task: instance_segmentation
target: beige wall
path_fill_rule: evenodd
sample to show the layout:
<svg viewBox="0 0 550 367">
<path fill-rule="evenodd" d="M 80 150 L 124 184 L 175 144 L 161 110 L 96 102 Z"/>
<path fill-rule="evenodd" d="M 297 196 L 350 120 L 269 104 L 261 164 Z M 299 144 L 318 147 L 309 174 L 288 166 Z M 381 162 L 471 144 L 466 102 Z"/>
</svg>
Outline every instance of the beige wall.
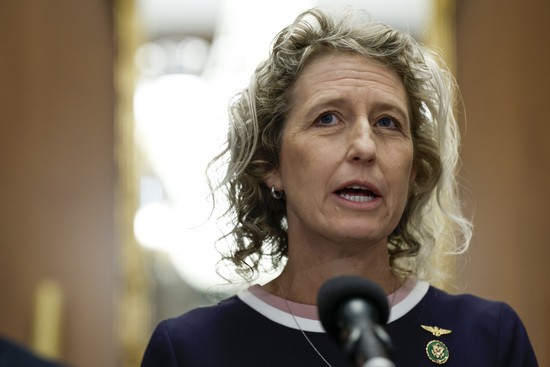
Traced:
<svg viewBox="0 0 550 367">
<path fill-rule="evenodd" d="M 24 343 L 31 343 L 33 291 L 43 277 L 52 277 L 59 281 L 66 295 L 62 349 L 65 361 L 77 366 L 116 366 L 119 359 L 114 333 L 114 300 L 117 293 L 117 280 L 114 219 L 114 192 L 116 173 L 114 158 L 113 28 L 111 16 L 111 0 L 2 0 L 0 8 L 0 240 L 0 332 Z M 467 114 L 463 153 L 464 175 L 476 200 L 475 232 L 470 261 L 463 276 L 466 290 L 489 298 L 505 300 L 517 310 L 527 326 L 542 365 L 550 365 L 550 318 L 550 289 L 546 267 L 550 252 L 547 232 L 550 210 L 550 117 L 549 112 L 550 4 L 546 1 L 457 0 L 458 75 Z"/>
<path fill-rule="evenodd" d="M 550 288 L 549 280 L 550 240 L 548 233 L 550 225 L 550 2 L 543 0 L 510 1 L 494 0 L 457 0 L 458 80 L 461 87 L 467 117 L 463 151 L 463 174 L 476 201 L 475 233 L 471 251 L 471 260 L 463 277 L 467 285 L 466 290 L 493 299 L 505 300 L 516 309 L 526 324 L 542 366 L 550 365 Z"/>
<path fill-rule="evenodd" d="M 46 277 L 52 277 L 59 282 L 65 294 L 64 320 L 62 346 L 63 360 L 77 366 L 116 366 L 117 351 L 114 335 L 114 296 L 116 292 L 115 250 L 113 212 L 115 169 L 113 155 L 113 65 L 114 51 L 111 1 L 84 0 L 1 0 L 0 5 L 0 327 L 0 332 L 28 345 L 31 341 L 34 290 L 39 281 Z"/>
</svg>

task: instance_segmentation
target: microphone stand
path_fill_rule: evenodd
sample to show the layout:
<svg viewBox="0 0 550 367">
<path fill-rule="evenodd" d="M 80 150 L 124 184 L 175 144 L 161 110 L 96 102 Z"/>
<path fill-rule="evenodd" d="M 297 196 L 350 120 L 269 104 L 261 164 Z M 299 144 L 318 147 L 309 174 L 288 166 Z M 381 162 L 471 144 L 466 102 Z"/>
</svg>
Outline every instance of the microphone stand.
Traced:
<svg viewBox="0 0 550 367">
<path fill-rule="evenodd" d="M 344 348 L 352 358 L 357 367 L 396 367 L 390 358 L 389 351 L 391 348 L 391 341 L 384 328 L 371 322 L 369 318 L 361 317 L 366 312 L 370 312 L 370 309 L 360 300 L 353 300 L 340 309 L 340 315 L 347 321 L 346 325 L 353 325 L 347 333 L 342 333 L 341 336 L 343 342 Z"/>
</svg>

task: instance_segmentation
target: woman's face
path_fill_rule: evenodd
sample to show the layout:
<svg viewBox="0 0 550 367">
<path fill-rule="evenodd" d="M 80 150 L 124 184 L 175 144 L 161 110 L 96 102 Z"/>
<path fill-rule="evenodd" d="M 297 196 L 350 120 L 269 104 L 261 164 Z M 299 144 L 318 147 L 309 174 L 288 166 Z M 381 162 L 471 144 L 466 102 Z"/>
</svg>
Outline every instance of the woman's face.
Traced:
<svg viewBox="0 0 550 367">
<path fill-rule="evenodd" d="M 410 184 L 414 178 L 413 165 L 413 146 L 410 130 L 411 119 L 408 97 L 404 86 L 398 75 L 391 70 L 357 55 L 338 54 L 318 58 L 305 67 L 296 82 L 291 95 L 293 106 L 284 127 L 280 152 L 280 164 L 276 172 L 265 181 L 268 185 L 285 191 L 289 239 L 329 240 L 338 242 L 385 243 L 388 236 L 397 225 L 406 205 Z"/>
</svg>

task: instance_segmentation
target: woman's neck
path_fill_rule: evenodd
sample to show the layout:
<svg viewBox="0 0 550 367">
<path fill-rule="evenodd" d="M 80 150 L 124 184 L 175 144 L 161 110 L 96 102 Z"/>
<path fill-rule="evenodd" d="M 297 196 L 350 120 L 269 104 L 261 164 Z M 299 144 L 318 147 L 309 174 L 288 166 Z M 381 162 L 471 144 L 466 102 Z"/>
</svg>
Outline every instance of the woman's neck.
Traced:
<svg viewBox="0 0 550 367">
<path fill-rule="evenodd" d="M 284 270 L 278 277 L 263 286 L 266 291 L 295 302 L 306 304 L 316 304 L 317 294 L 322 284 L 331 278 L 343 275 L 355 275 L 370 279 L 381 286 L 387 294 L 393 293 L 402 284 L 403 280 L 392 272 L 389 263 L 389 256 L 385 242 L 373 246 L 355 247 L 346 246 L 340 247 L 332 246 L 331 250 L 321 249 L 309 249 L 290 245 L 289 258 Z M 301 249 L 302 254 L 296 249 Z"/>
</svg>

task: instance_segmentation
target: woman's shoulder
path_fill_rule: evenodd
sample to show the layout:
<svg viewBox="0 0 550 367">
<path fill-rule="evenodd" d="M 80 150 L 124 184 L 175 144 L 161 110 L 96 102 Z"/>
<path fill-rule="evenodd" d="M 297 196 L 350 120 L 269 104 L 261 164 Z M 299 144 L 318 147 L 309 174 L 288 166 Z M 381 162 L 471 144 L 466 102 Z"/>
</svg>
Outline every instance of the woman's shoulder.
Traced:
<svg viewBox="0 0 550 367">
<path fill-rule="evenodd" d="M 471 318 L 475 318 L 477 323 L 494 321 L 498 321 L 504 319 L 519 319 L 517 314 L 510 305 L 502 301 L 491 300 L 467 293 L 461 294 L 452 294 L 434 287 L 430 287 L 425 299 L 425 306 L 430 308 L 430 311 L 436 314 L 440 313 L 454 318 L 458 317 L 466 319 Z"/>
<path fill-rule="evenodd" d="M 388 325 L 390 330 L 399 330 L 401 334 L 405 330 L 411 331 L 409 336 L 425 335 L 427 328 L 421 328 L 421 324 L 430 328 L 438 328 L 452 331 L 453 335 L 468 335 L 471 340 L 478 338 L 492 340 L 509 337 L 513 335 L 527 337 L 524 325 L 515 310 L 505 302 L 491 300 L 470 294 L 452 294 L 432 286 L 429 286 L 426 292 L 419 302 L 406 314 Z"/>
<path fill-rule="evenodd" d="M 430 286 L 421 301 L 405 316 L 388 325 L 388 330 L 397 350 L 402 351 L 407 357 L 418 356 L 418 361 L 426 358 L 425 353 L 419 353 L 427 349 L 434 343 L 439 343 L 448 352 L 456 365 L 481 366 L 491 365 L 508 366 L 538 366 L 525 328 L 520 318 L 510 305 L 504 302 L 486 299 L 470 294 L 451 294 L 437 288 Z"/>
<path fill-rule="evenodd" d="M 188 361 L 198 361 L 207 359 L 215 341 L 220 340 L 233 330 L 240 330 L 239 326 L 246 325 L 246 307 L 235 295 L 214 305 L 196 308 L 179 316 L 163 320 L 156 327 L 150 339 L 142 361 L 142 367 L 157 366 L 172 366 L 189 365 L 198 365 Z"/>
<path fill-rule="evenodd" d="M 435 302 L 449 306 L 453 306 L 458 307 L 467 305 L 467 306 L 476 308 L 485 309 L 496 307 L 499 307 L 503 302 L 480 297 L 476 295 L 467 293 L 461 293 L 453 294 L 430 285 L 427 295 L 429 301 Z"/>
<path fill-rule="evenodd" d="M 423 281 L 418 281 L 414 288 L 406 298 L 395 307 L 396 315 L 390 324 L 394 327 L 400 327 L 404 324 L 409 324 L 414 321 L 418 321 L 451 327 L 455 327 L 459 330 L 481 330 L 486 328 L 493 331 L 502 323 L 521 323 L 518 315 L 507 303 L 500 301 L 494 301 L 474 295 L 465 293 L 461 294 L 452 294 L 430 285 Z M 408 308 L 403 307 L 408 304 Z"/>
<path fill-rule="evenodd" d="M 490 300 L 469 294 L 450 294 L 433 287 L 427 295 L 426 304 L 433 314 L 432 318 L 443 324 L 448 325 L 450 329 L 457 334 L 467 335 L 468 344 L 485 345 L 486 349 L 490 343 L 496 349 L 500 350 L 504 359 L 511 360 L 518 358 L 525 358 L 531 362 L 524 364 L 511 364 L 515 365 L 524 365 L 537 366 L 527 331 L 518 313 L 507 302 Z"/>
<path fill-rule="evenodd" d="M 242 301 L 241 302 L 237 296 L 232 296 L 214 304 L 195 308 L 184 313 L 176 317 L 169 318 L 161 322 L 170 333 L 180 330 L 188 330 L 198 328 L 203 329 L 223 323 L 236 318 L 242 317 L 245 306 Z"/>
</svg>

